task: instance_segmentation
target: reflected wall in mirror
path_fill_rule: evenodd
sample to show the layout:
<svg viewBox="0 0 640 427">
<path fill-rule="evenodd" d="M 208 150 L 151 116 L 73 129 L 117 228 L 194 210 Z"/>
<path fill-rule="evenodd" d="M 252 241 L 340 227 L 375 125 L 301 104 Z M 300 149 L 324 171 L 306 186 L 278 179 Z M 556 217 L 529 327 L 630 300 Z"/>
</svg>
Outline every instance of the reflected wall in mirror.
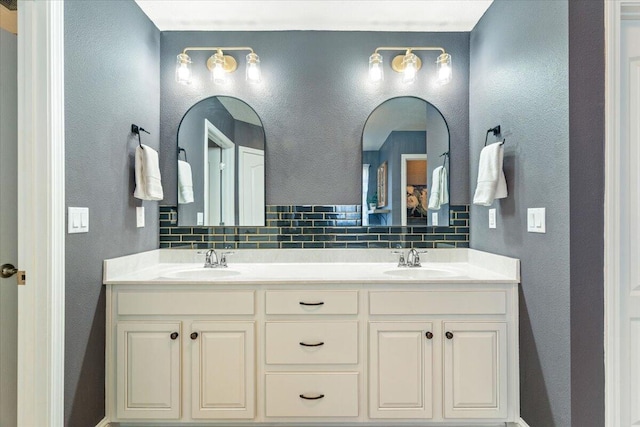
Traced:
<svg viewBox="0 0 640 427">
<path fill-rule="evenodd" d="M 449 130 L 445 119 L 437 108 L 425 100 L 415 97 L 396 97 L 388 100 L 379 105 L 370 115 L 364 127 L 362 139 L 362 185 L 363 225 L 440 226 L 449 226 L 449 189 L 448 176 Z"/>
<path fill-rule="evenodd" d="M 262 122 L 254 110 L 242 100 L 226 96 L 214 96 L 200 101 L 192 106 L 183 117 L 178 130 L 178 224 L 182 226 L 265 226 L 265 190 L 264 167 L 265 137 Z"/>
</svg>

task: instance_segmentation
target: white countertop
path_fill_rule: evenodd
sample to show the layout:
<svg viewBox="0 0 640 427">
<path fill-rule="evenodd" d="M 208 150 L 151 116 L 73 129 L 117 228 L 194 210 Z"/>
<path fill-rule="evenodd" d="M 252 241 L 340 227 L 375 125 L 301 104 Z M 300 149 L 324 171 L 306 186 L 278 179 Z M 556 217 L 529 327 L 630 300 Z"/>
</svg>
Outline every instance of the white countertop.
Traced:
<svg viewBox="0 0 640 427">
<path fill-rule="evenodd" d="M 512 258 L 469 249 L 433 249 L 421 255 L 422 267 L 417 268 L 397 267 L 397 256 L 388 249 L 363 249 L 243 250 L 236 250 L 228 259 L 229 268 L 203 269 L 205 251 L 166 249 L 160 249 L 104 261 L 103 283 L 107 285 L 118 284 L 205 284 L 220 285 L 273 283 L 290 284 L 354 284 L 359 283 L 376 284 L 469 283 L 520 283 L 519 260 Z"/>
</svg>

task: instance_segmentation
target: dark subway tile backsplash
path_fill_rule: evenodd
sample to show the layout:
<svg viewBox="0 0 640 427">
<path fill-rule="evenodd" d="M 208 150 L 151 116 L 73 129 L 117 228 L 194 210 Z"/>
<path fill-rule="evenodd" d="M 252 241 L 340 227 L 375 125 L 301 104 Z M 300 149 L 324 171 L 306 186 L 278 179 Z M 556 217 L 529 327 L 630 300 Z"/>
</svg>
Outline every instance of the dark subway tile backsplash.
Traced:
<svg viewBox="0 0 640 427">
<path fill-rule="evenodd" d="M 337 248 L 395 248 L 399 246 L 406 248 L 469 248 L 469 205 L 450 205 L 450 227 L 401 226 L 362 226 L 360 218 L 360 205 L 267 205 L 266 210 L 266 227 L 185 227 L 177 225 L 177 210 L 175 206 L 160 206 L 160 248 L 204 249 L 209 248 L 221 249 L 228 248 L 232 249 Z"/>
</svg>

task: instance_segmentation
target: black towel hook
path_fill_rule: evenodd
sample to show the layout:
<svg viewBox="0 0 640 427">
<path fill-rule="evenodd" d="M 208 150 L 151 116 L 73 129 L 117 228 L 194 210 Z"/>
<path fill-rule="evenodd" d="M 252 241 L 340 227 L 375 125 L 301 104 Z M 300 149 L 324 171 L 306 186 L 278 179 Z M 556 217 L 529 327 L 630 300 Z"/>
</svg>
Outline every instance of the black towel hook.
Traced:
<svg viewBox="0 0 640 427">
<path fill-rule="evenodd" d="M 487 130 L 485 138 L 484 146 L 486 146 L 489 133 L 493 133 L 494 137 L 495 136 L 501 135 L 501 126 L 499 125 Z M 503 145 L 504 143 L 504 139 L 502 143 Z"/>
<path fill-rule="evenodd" d="M 141 137 L 140 132 L 144 132 L 148 134 L 151 134 L 143 128 L 138 126 L 139 125 L 132 124 L 131 127 L 131 133 L 135 134 L 138 136 L 139 144 L 140 148 L 144 149 L 142 146 L 141 141 Z"/>
<path fill-rule="evenodd" d="M 181 147 L 178 147 L 178 160 L 180 156 L 181 151 L 182 152 L 184 153 L 184 161 L 187 162 L 187 153 L 185 149 Z"/>
<path fill-rule="evenodd" d="M 447 159 L 450 157 L 449 151 L 448 151 L 438 156 L 440 157 L 444 157 L 443 162 L 443 166 L 442 164 L 443 168 L 446 164 Z"/>
</svg>

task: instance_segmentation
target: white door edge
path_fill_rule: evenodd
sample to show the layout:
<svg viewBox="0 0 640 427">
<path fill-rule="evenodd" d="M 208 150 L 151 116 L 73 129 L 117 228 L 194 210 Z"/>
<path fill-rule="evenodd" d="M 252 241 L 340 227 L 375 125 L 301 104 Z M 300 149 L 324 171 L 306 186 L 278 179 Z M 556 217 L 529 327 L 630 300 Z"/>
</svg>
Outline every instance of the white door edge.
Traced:
<svg viewBox="0 0 640 427">
<path fill-rule="evenodd" d="M 26 285 L 18 287 L 18 424 L 22 427 L 62 427 L 64 422 L 64 303 L 65 258 L 64 127 L 64 1 L 24 1 L 20 3 L 18 49 L 18 261 L 20 269 L 26 270 Z"/>
<path fill-rule="evenodd" d="M 621 141 L 620 136 L 620 103 L 621 99 L 620 78 L 620 23 L 627 6 L 640 8 L 640 1 L 636 0 L 630 1 L 613 0 L 604 2 L 605 10 L 606 75 L 605 81 L 605 167 L 604 268 L 605 324 L 604 344 L 605 352 L 605 427 L 617 427 L 621 425 L 622 397 L 620 388 L 621 380 L 621 347 L 623 343 L 621 333 L 621 310 L 620 301 L 621 295 L 619 287 L 621 274 L 620 253 L 622 249 L 620 236 L 621 182 L 620 173 L 621 169 L 620 158 Z"/>
</svg>

